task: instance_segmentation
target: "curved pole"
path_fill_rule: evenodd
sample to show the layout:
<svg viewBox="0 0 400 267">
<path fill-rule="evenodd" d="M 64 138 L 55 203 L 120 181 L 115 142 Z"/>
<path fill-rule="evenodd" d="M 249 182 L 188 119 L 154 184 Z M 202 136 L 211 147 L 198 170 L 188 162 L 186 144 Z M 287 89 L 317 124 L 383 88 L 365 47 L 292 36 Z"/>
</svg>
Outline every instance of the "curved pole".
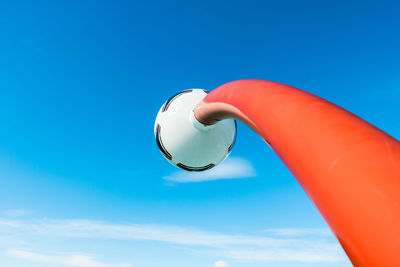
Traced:
<svg viewBox="0 0 400 267">
<path fill-rule="evenodd" d="M 241 80 L 225 84 L 212 91 L 194 110 L 196 119 L 205 124 L 212 124 L 219 120 L 230 117 L 238 119 L 249 125 L 268 143 L 290 170 L 317 207 L 333 231 L 352 262 L 356 266 L 400 266 L 400 142 L 357 116 L 319 97 L 287 85 L 261 80 Z"/>
</svg>

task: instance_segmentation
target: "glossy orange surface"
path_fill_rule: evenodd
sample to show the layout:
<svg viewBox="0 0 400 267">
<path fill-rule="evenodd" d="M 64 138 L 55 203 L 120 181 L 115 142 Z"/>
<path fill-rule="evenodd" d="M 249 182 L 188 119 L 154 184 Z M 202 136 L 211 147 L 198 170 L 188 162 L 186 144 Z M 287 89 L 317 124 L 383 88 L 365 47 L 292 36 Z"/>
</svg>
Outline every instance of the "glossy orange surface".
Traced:
<svg viewBox="0 0 400 267">
<path fill-rule="evenodd" d="M 210 93 L 199 106 L 199 120 L 204 121 L 223 118 L 230 116 L 238 118 L 248 124 L 266 140 L 290 170 L 317 207 L 335 234 L 355 266 L 400 266 L 400 142 L 357 116 L 319 97 L 287 85 L 259 80 L 239 80 L 221 86 Z M 214 109 L 219 105 L 223 109 L 219 112 Z"/>
</svg>

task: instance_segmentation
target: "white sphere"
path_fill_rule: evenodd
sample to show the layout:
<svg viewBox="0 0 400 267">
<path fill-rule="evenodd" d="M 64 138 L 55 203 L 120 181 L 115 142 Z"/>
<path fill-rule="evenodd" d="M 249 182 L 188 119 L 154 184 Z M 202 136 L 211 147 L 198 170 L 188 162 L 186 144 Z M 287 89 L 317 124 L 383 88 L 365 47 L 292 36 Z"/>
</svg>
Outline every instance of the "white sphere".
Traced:
<svg viewBox="0 0 400 267">
<path fill-rule="evenodd" d="M 235 120 L 231 119 L 227 119 L 217 122 L 215 125 L 207 126 L 198 122 L 194 115 L 193 110 L 198 103 L 207 95 L 208 91 L 200 89 L 189 89 L 181 92 L 173 96 L 163 104 L 158 113 L 155 121 L 154 130 L 156 141 L 161 152 L 168 161 L 179 168 L 190 171 L 201 171 L 210 169 L 224 160 L 230 152 L 235 142 L 237 129 Z"/>
</svg>

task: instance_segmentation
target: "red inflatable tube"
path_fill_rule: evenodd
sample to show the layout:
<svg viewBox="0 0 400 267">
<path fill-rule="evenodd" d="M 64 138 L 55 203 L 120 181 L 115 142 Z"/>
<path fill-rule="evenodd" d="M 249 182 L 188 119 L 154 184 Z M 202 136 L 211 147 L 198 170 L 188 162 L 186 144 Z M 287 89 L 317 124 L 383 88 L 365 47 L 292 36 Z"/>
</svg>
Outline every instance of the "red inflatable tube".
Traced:
<svg viewBox="0 0 400 267">
<path fill-rule="evenodd" d="M 195 117 L 204 124 L 212 124 L 219 120 L 230 117 L 238 119 L 252 127 L 275 151 L 290 170 L 317 207 L 335 234 L 352 262 L 356 266 L 376 266 L 383 267 L 400 266 L 400 142 L 379 129 L 351 113 L 319 97 L 287 85 L 261 80 L 240 80 L 225 84 L 212 91 L 195 109 Z"/>
</svg>

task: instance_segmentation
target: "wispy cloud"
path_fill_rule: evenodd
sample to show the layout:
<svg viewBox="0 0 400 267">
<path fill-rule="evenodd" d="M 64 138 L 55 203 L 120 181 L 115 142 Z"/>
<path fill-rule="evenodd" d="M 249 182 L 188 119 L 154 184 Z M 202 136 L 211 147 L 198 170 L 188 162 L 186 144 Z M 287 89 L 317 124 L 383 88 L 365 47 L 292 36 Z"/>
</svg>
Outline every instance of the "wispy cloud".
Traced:
<svg viewBox="0 0 400 267">
<path fill-rule="evenodd" d="M 228 267 L 230 266 L 227 262 L 223 261 L 218 261 L 214 263 L 214 267 Z"/>
<path fill-rule="evenodd" d="M 279 236 L 285 236 L 289 237 L 300 236 L 331 236 L 332 232 L 327 228 L 275 228 L 273 229 L 266 229 L 264 232 L 274 235 Z"/>
<path fill-rule="evenodd" d="M 331 236 L 316 236 L 310 237 L 305 234 L 300 237 L 289 236 L 281 237 L 272 235 L 240 235 L 224 234 L 192 228 L 169 225 L 139 224 L 113 224 L 100 221 L 84 220 L 58 220 L 40 219 L 34 220 L 0 219 L 0 234 L 7 233 L 19 238 L 28 236 L 66 238 L 130 240 L 144 240 L 167 243 L 177 245 L 183 249 L 188 249 L 198 253 L 210 255 L 223 258 L 256 261 L 286 261 L 309 262 L 334 262 L 346 260 L 345 256 L 337 241 Z M 278 232 L 275 228 L 271 233 Z M 31 254 L 34 256 L 39 254 Z"/>
<path fill-rule="evenodd" d="M 6 210 L 2 213 L 6 216 L 9 217 L 20 217 L 33 214 L 34 212 L 32 210 L 18 209 L 15 209 L 11 210 Z"/>
<path fill-rule="evenodd" d="M 108 264 L 100 262 L 95 260 L 91 257 L 86 255 L 79 254 L 65 255 L 45 254 L 41 253 L 35 253 L 30 251 L 22 250 L 17 250 L 13 249 L 15 250 L 10 250 L 6 251 L 6 254 L 12 257 L 22 259 L 33 262 L 42 263 L 53 264 L 58 266 L 60 265 L 76 267 L 133 267 L 129 264 Z"/>
<path fill-rule="evenodd" d="M 345 259 L 339 257 L 339 255 L 334 247 L 326 244 L 321 244 L 320 242 L 316 242 L 315 246 L 293 248 L 283 249 L 267 249 L 269 250 L 261 249 L 235 249 L 224 251 L 224 256 L 233 259 L 253 261 L 274 262 L 286 262 L 290 261 L 295 262 L 327 262 L 325 263 L 342 261 Z M 320 244 L 323 247 L 319 247 Z"/>
<path fill-rule="evenodd" d="M 202 172 L 196 172 L 178 171 L 168 176 L 162 178 L 168 181 L 178 183 L 184 183 L 201 182 L 215 180 L 226 179 L 230 179 L 247 178 L 257 176 L 254 168 L 250 162 L 244 159 L 240 158 L 228 158 L 221 164 L 217 166 L 210 170 Z"/>
</svg>

